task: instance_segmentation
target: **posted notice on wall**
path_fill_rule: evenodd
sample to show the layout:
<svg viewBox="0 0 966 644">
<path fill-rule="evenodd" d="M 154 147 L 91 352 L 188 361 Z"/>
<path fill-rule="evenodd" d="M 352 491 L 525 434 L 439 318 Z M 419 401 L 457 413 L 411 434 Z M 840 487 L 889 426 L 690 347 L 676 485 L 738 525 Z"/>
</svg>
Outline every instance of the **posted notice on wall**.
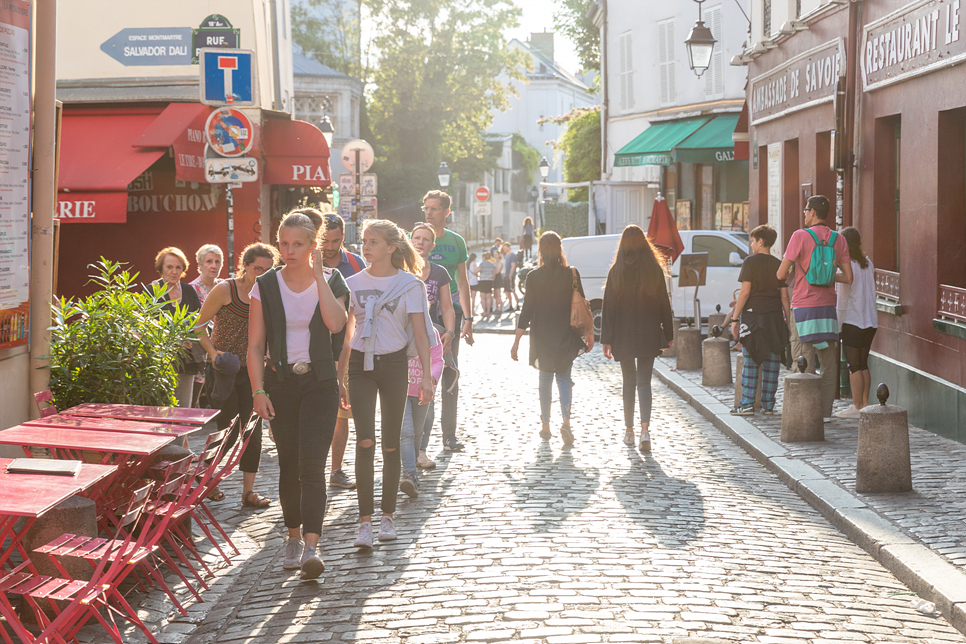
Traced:
<svg viewBox="0 0 966 644">
<path fill-rule="evenodd" d="M 0 0 L 0 350 L 27 344 L 29 324 L 30 171 L 31 79 L 31 4 L 22 0 Z"/>
</svg>

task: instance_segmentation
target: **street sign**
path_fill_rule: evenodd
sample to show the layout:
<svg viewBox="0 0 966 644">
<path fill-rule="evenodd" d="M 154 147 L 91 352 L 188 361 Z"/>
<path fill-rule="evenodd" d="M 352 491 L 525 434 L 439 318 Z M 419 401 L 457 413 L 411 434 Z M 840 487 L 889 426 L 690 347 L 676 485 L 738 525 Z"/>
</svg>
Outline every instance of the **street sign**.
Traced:
<svg viewBox="0 0 966 644">
<path fill-rule="evenodd" d="M 209 105 L 224 105 L 241 106 L 254 105 L 255 75 L 254 52 L 250 50 L 230 49 L 200 49 L 200 85 L 201 103 Z"/>
<path fill-rule="evenodd" d="M 363 174 L 361 178 L 360 195 L 364 197 L 373 197 L 377 196 L 377 175 L 372 173 Z"/>
<path fill-rule="evenodd" d="M 102 44 L 99 49 L 125 66 L 188 65 L 192 63 L 191 34 L 191 27 L 146 27 L 144 28 L 124 28 Z"/>
<path fill-rule="evenodd" d="M 484 202 L 488 200 L 490 195 L 489 188 L 482 186 L 477 189 L 475 193 L 476 199 L 480 202 Z"/>
<path fill-rule="evenodd" d="M 240 157 L 247 153 L 252 147 L 254 140 L 254 130 L 251 122 L 245 114 L 239 110 L 232 108 L 224 107 L 212 112 L 206 121 L 205 131 L 208 143 L 212 151 L 221 156 L 228 157 Z"/>
<path fill-rule="evenodd" d="M 353 174 L 343 174 L 339 176 L 338 186 L 340 194 L 345 195 L 349 198 L 355 194 L 355 186 Z"/>
<path fill-rule="evenodd" d="M 344 219 L 348 220 L 351 216 L 352 212 L 349 199 L 343 199 L 338 207 L 338 212 L 340 216 Z"/>
<path fill-rule="evenodd" d="M 474 204 L 475 214 L 480 217 L 490 217 L 492 214 L 492 203 L 488 201 L 481 201 Z"/>
<path fill-rule="evenodd" d="M 212 47 L 225 48 L 238 48 L 240 44 L 240 31 L 232 27 L 231 23 L 223 15 L 213 14 L 205 18 L 197 29 L 192 30 L 191 34 L 192 40 L 192 65 L 200 62 L 199 49 Z"/>
<path fill-rule="evenodd" d="M 254 157 L 240 157 L 236 158 L 211 158 L 205 160 L 205 175 L 208 183 L 234 183 L 253 182 L 258 180 L 258 162 Z"/>
<path fill-rule="evenodd" d="M 373 197 L 363 197 L 359 199 L 359 210 L 366 213 L 372 213 L 376 212 L 377 208 L 377 198 Z"/>
<path fill-rule="evenodd" d="M 370 144 L 363 140 L 353 140 L 346 144 L 342 150 L 341 157 L 344 167 L 351 172 L 356 172 L 355 164 L 357 150 L 359 155 L 359 171 L 364 172 L 370 168 L 374 161 L 374 152 Z"/>
</svg>

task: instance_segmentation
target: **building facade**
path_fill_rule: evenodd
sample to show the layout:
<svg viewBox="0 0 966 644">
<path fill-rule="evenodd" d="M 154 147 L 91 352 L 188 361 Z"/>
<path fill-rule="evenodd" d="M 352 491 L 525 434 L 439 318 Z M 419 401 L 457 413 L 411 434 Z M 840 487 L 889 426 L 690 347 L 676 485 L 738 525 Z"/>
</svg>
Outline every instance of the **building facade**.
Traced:
<svg viewBox="0 0 966 644">
<path fill-rule="evenodd" d="M 803 203 L 811 193 L 829 196 L 838 225 L 854 225 L 862 234 L 864 248 L 875 266 L 879 329 L 869 361 L 874 383 L 886 382 L 892 394 L 890 402 L 909 409 L 911 423 L 960 441 L 966 441 L 966 184 L 966 88 L 961 63 L 966 57 L 966 33 L 962 32 L 961 2 L 952 0 L 858 2 L 753 2 L 753 39 L 734 63 L 747 65 L 752 225 L 767 222 L 781 229 L 782 242 L 803 224 Z"/>
<path fill-rule="evenodd" d="M 600 187 L 598 220 L 608 222 L 607 232 L 617 232 L 630 222 L 647 227 L 654 198 L 663 192 L 682 229 L 746 229 L 747 218 L 744 214 L 748 198 L 747 161 L 735 157 L 732 136 L 744 101 L 745 72 L 727 64 L 731 56 L 742 52 L 749 25 L 739 6 L 733 2 L 703 2 L 701 16 L 717 40 L 709 69 L 699 79 L 690 68 L 684 42 L 698 17 L 698 5 L 691 0 L 641 3 L 634 0 L 597 0 L 590 9 L 601 35 L 603 180 L 612 184 Z"/>
</svg>

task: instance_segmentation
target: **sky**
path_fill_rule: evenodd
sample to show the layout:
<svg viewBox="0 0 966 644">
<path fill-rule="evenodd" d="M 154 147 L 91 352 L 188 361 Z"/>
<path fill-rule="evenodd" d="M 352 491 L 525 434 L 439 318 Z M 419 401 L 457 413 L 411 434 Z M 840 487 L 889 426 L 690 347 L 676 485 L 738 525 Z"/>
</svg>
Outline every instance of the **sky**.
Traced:
<svg viewBox="0 0 966 644">
<path fill-rule="evenodd" d="M 507 29 L 505 33 L 508 39 L 515 38 L 525 42 L 531 32 L 554 31 L 554 25 L 553 14 L 559 9 L 556 0 L 517 0 L 518 4 L 522 9 L 522 14 L 519 27 L 515 29 Z M 556 62 L 564 69 L 572 73 L 576 73 L 580 67 L 574 46 L 558 32 L 555 36 L 554 46 Z"/>
</svg>

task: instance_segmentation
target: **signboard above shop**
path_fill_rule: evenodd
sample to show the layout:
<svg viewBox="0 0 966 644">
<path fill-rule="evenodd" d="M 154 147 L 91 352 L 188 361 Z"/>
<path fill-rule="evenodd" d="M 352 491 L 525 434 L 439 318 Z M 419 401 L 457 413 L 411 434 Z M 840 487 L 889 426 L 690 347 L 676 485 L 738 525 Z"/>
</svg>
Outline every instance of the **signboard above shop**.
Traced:
<svg viewBox="0 0 966 644">
<path fill-rule="evenodd" d="M 845 75 L 846 56 L 843 39 L 839 38 L 828 42 L 801 54 L 751 80 L 750 116 L 752 125 L 757 125 L 794 112 L 832 101 L 839 76 Z"/>
<path fill-rule="evenodd" d="M 962 63 L 966 58 L 966 35 L 961 20 L 962 0 L 920 0 L 864 26 L 861 53 L 861 66 L 864 91 L 871 91 L 939 69 Z"/>
</svg>

